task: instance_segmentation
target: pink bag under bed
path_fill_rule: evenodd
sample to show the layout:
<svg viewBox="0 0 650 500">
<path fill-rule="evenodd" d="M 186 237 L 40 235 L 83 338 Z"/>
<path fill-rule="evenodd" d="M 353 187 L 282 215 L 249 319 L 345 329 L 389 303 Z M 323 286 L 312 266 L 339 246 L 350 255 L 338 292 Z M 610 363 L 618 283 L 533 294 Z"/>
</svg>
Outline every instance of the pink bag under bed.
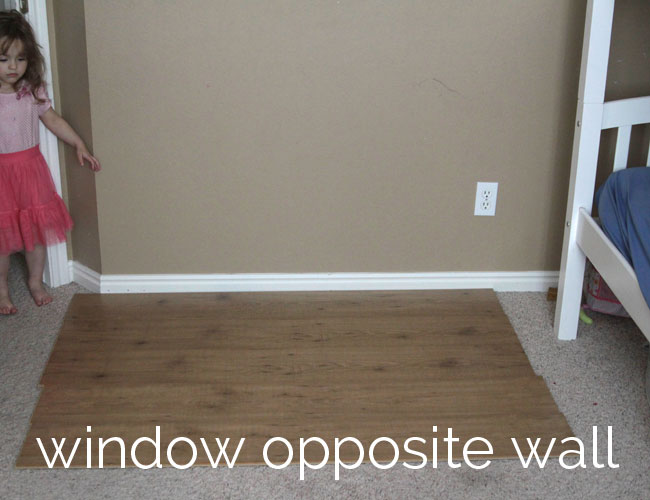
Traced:
<svg viewBox="0 0 650 500">
<path fill-rule="evenodd" d="M 588 259 L 586 263 L 585 279 L 584 283 L 585 307 L 587 309 L 606 314 L 625 317 L 629 317 L 629 315 L 602 277 Z"/>
<path fill-rule="evenodd" d="M 23 250 L 32 251 L 35 245 L 45 246 L 66 241 L 66 232 L 72 228 L 73 222 L 63 201 L 57 193 L 48 167 L 38 146 L 15 153 L 0 154 L 0 255 L 6 255 Z"/>
</svg>

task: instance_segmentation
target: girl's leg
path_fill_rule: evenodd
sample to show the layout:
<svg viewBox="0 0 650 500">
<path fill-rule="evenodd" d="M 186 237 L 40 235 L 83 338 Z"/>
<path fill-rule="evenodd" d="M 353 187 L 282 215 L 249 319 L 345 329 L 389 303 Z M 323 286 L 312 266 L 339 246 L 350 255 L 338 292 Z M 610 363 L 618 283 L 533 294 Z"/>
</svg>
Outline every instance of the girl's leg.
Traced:
<svg viewBox="0 0 650 500">
<path fill-rule="evenodd" d="M 0 315 L 16 314 L 17 310 L 11 301 L 8 288 L 8 276 L 10 260 L 10 255 L 0 255 Z"/>
<path fill-rule="evenodd" d="M 29 274 L 28 281 L 28 287 L 35 303 L 38 306 L 49 304 L 54 299 L 48 294 L 43 285 L 42 278 L 45 265 L 46 251 L 45 247 L 40 245 L 36 245 L 33 251 L 25 253 L 26 260 Z"/>
</svg>

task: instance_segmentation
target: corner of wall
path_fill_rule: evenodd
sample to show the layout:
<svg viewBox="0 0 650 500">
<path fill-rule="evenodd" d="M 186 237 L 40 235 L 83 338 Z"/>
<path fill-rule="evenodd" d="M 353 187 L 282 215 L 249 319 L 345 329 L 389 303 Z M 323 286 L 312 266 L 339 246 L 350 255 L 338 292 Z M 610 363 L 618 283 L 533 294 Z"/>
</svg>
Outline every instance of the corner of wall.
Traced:
<svg viewBox="0 0 650 500">
<path fill-rule="evenodd" d="M 88 79 L 84 3 L 74 0 L 47 0 L 48 16 L 50 31 L 55 99 L 57 110 L 81 136 L 92 151 L 92 128 Z M 79 168 L 76 162 L 76 155 L 72 149 L 60 142 L 59 147 L 62 169 L 62 182 L 64 186 L 67 204 L 75 224 L 69 243 L 69 256 L 93 271 L 101 273 L 101 261 L 95 177 L 89 170 Z"/>
</svg>

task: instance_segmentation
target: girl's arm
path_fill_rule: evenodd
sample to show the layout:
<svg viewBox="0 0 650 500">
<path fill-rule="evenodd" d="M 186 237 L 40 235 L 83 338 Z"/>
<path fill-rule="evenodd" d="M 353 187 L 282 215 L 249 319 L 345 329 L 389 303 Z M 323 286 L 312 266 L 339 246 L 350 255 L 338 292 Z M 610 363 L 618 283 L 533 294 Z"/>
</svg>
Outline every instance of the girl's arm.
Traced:
<svg viewBox="0 0 650 500">
<path fill-rule="evenodd" d="M 89 152 L 84 142 L 66 121 L 50 107 L 40 118 L 44 125 L 59 138 L 76 149 L 77 157 L 80 165 L 84 166 L 84 160 L 88 161 L 90 169 L 96 172 L 101 169 L 99 161 L 93 156 Z"/>
</svg>

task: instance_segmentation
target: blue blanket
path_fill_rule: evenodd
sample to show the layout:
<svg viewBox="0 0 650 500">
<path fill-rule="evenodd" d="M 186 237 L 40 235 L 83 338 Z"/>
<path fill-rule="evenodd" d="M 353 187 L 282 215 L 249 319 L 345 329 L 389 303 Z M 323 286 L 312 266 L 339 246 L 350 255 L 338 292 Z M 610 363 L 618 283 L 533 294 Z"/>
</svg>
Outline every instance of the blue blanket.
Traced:
<svg viewBox="0 0 650 500">
<path fill-rule="evenodd" d="M 603 229 L 612 242 L 625 257 L 635 271 L 642 293 L 650 308 L 650 168 L 639 167 L 620 170 L 613 173 L 598 191 L 595 199 Z"/>
</svg>

